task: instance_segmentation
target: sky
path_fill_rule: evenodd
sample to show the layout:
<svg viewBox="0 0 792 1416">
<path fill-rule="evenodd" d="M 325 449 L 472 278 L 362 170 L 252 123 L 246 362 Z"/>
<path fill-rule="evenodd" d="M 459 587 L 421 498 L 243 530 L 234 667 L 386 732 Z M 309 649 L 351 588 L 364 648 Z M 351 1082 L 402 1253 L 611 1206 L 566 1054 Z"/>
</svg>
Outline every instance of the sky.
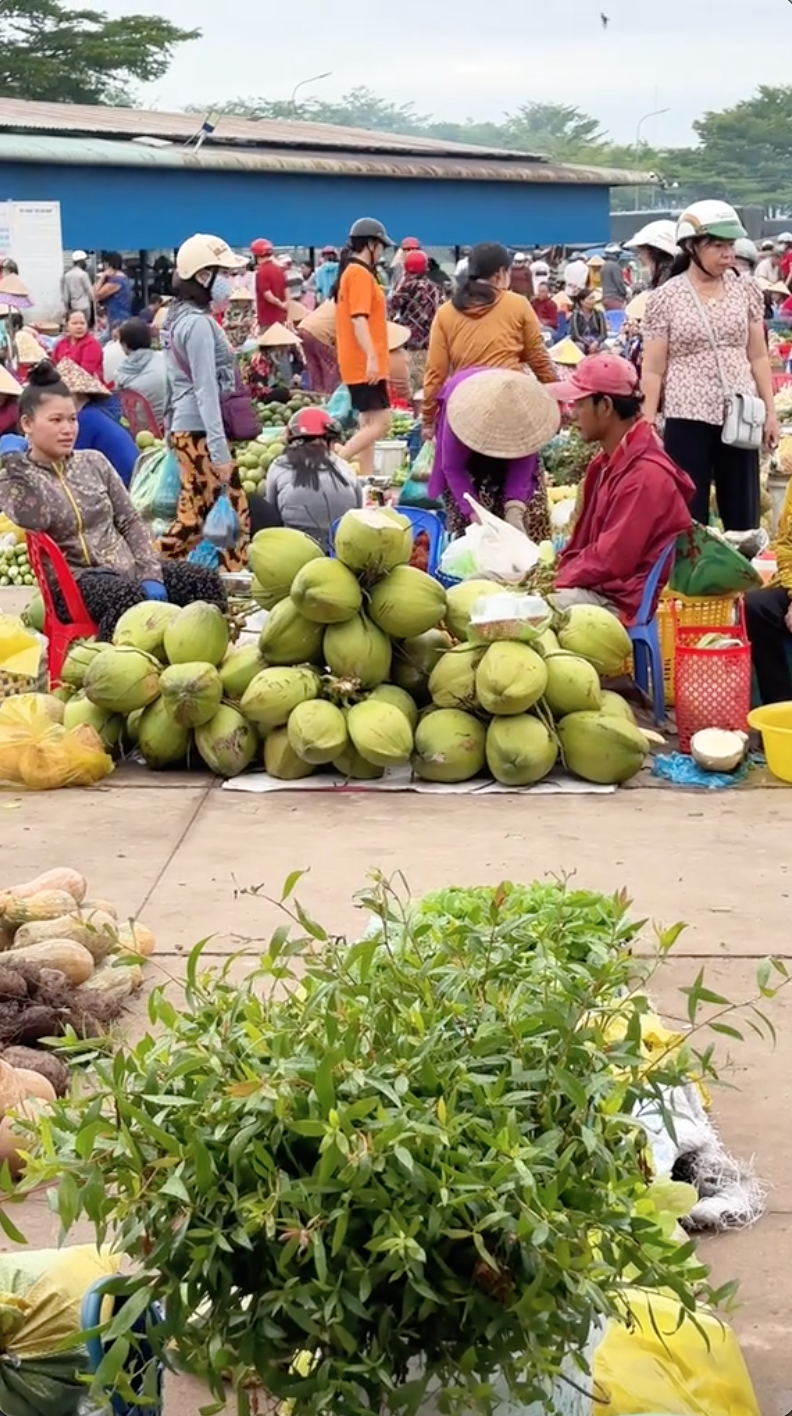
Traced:
<svg viewBox="0 0 792 1416">
<path fill-rule="evenodd" d="M 792 82 L 789 59 L 792 24 L 791 0 L 667 0 L 648 5 L 636 0 L 561 0 L 539 6 L 536 0 L 497 0 L 490 11 L 480 0 L 455 0 L 413 8 L 405 3 L 355 5 L 355 22 L 345 24 L 343 0 L 301 0 L 298 8 L 237 6 L 233 25 L 227 23 L 229 8 L 206 0 L 110 0 L 96 5 L 114 16 L 153 9 L 184 28 L 200 27 L 203 39 L 181 48 L 167 76 L 140 94 L 147 105 L 167 110 L 238 97 L 288 98 L 299 80 L 330 70 L 331 77 L 301 90 L 301 94 L 336 100 L 355 86 L 366 85 L 395 103 L 413 102 L 418 111 L 452 119 L 496 120 L 528 100 L 567 102 L 597 117 L 614 141 L 634 144 L 640 121 L 655 108 L 669 111 L 641 123 L 640 138 L 661 147 L 693 142 L 692 121 L 707 109 L 720 109 L 750 95 L 760 83 L 776 85 Z M 601 25 L 601 10 L 610 17 L 607 30 Z"/>
</svg>

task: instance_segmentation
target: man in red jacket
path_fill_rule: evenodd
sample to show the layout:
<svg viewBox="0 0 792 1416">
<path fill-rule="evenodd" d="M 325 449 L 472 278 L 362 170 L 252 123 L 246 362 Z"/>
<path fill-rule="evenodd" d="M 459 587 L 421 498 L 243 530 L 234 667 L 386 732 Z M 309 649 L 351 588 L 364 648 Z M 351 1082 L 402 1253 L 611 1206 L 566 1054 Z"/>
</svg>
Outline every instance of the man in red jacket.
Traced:
<svg viewBox="0 0 792 1416">
<path fill-rule="evenodd" d="M 255 283 L 256 303 L 259 333 L 263 333 L 277 323 L 286 323 L 288 319 L 288 300 L 286 271 L 275 258 L 272 242 L 259 237 L 251 243 L 250 250 L 256 261 Z"/>
<path fill-rule="evenodd" d="M 602 449 L 589 464 L 583 484 L 582 501 L 569 543 L 559 557 L 554 603 L 560 608 L 579 603 L 596 603 L 613 610 L 626 625 L 635 621 L 642 600 L 645 584 L 660 555 L 691 523 L 689 506 L 695 492 L 691 478 L 667 456 L 655 431 L 641 416 L 642 397 L 637 373 L 631 362 L 610 354 L 594 354 L 581 362 L 567 381 L 545 387 L 560 403 L 573 404 L 577 426 L 585 443 L 600 443 Z"/>
</svg>

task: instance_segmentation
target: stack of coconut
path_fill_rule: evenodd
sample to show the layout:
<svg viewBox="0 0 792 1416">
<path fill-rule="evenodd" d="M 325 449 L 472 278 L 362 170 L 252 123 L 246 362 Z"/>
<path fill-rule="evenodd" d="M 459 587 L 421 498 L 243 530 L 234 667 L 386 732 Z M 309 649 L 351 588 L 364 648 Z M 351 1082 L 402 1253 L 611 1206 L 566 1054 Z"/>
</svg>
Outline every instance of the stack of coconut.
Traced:
<svg viewBox="0 0 792 1416">
<path fill-rule="evenodd" d="M 268 612 L 257 646 L 230 647 L 228 627 L 219 609 L 201 602 L 182 609 L 154 601 L 133 607 L 120 619 L 112 646 L 84 643 L 69 654 L 63 674 L 72 691 L 64 721 L 91 723 L 109 744 L 134 743 L 151 768 L 174 766 L 196 754 L 213 772 L 232 778 L 258 760 L 276 778 L 293 781 L 328 767 L 352 780 L 374 780 L 390 768 L 410 766 L 417 777 L 430 782 L 461 783 L 487 772 L 509 787 L 533 784 L 547 775 L 560 758 L 571 772 L 594 783 L 623 783 L 640 770 L 650 749 L 624 700 L 601 689 L 600 677 L 620 672 L 630 652 L 629 638 L 617 619 L 602 608 L 583 606 L 557 617 L 542 600 L 537 618 L 515 627 L 494 617 L 476 627 L 476 607 L 503 588 L 486 581 L 465 582 L 446 592 L 435 579 L 409 564 L 413 546 L 411 522 L 391 509 L 348 511 L 337 528 L 332 558 L 305 534 L 280 527 L 260 532 L 249 547 L 254 597 Z"/>
</svg>

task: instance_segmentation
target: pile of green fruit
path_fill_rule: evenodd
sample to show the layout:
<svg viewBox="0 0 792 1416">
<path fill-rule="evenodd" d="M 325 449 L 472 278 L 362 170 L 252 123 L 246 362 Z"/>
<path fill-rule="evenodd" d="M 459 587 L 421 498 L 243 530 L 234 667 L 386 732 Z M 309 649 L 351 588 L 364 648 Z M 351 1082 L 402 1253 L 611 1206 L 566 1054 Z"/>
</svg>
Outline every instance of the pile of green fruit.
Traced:
<svg viewBox="0 0 792 1416">
<path fill-rule="evenodd" d="M 233 455 L 238 468 L 243 489 L 248 496 L 264 490 L 267 473 L 272 462 L 285 451 L 285 441 L 264 442 L 254 441 L 244 444 L 236 444 L 233 449 Z"/>
<path fill-rule="evenodd" d="M 256 408 L 256 413 L 262 428 L 286 426 L 293 415 L 304 408 L 314 406 L 323 401 L 323 396 L 309 393 L 301 390 L 295 390 L 287 403 L 257 403 Z"/>
<path fill-rule="evenodd" d="M 165 446 L 165 439 L 156 437 L 154 434 L 147 430 L 142 430 L 136 435 L 135 442 L 137 447 L 140 452 L 144 452 L 156 448 L 161 448 Z"/>
<path fill-rule="evenodd" d="M 0 587 L 31 586 L 35 585 L 35 578 L 29 561 L 26 542 L 23 541 L 0 550 Z"/>
<path fill-rule="evenodd" d="M 407 438 L 414 428 L 416 420 L 414 415 L 410 412 L 402 410 L 394 410 L 392 414 L 391 425 L 388 437 L 395 439 Z"/>
</svg>

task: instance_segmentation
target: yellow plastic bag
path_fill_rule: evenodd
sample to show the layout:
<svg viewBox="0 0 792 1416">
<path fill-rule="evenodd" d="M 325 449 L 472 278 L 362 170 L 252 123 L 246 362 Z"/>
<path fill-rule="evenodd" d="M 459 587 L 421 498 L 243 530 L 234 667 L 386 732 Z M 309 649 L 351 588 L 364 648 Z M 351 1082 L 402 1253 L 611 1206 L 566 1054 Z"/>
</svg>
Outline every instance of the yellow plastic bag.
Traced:
<svg viewBox="0 0 792 1416">
<path fill-rule="evenodd" d="M 66 787 L 88 787 L 101 780 L 112 772 L 114 764 L 94 729 L 87 724 L 68 731 L 60 724 L 53 722 L 42 696 L 26 695 L 6 700 L 0 708 L 0 786 L 33 790 L 54 790 Z"/>
<path fill-rule="evenodd" d="M 680 1308 L 676 1298 L 660 1294 L 648 1295 L 631 1289 L 625 1296 L 635 1321 L 633 1329 L 611 1322 L 595 1355 L 593 1371 L 595 1397 L 592 1416 L 639 1416 L 647 1412 L 657 1416 L 761 1416 L 741 1350 L 731 1329 L 708 1312 L 700 1311 L 697 1316 L 702 1332 L 687 1319 L 680 1323 Z"/>
<path fill-rule="evenodd" d="M 16 1313 L 16 1320 L 6 1324 L 6 1339 L 2 1344 L 4 1350 L 12 1349 L 16 1357 L 27 1360 L 55 1353 L 82 1328 L 81 1308 L 84 1295 L 95 1282 L 118 1272 L 120 1259 L 109 1251 L 86 1245 L 53 1250 L 24 1251 L 0 1255 L 0 1310 L 9 1315 Z"/>
</svg>

